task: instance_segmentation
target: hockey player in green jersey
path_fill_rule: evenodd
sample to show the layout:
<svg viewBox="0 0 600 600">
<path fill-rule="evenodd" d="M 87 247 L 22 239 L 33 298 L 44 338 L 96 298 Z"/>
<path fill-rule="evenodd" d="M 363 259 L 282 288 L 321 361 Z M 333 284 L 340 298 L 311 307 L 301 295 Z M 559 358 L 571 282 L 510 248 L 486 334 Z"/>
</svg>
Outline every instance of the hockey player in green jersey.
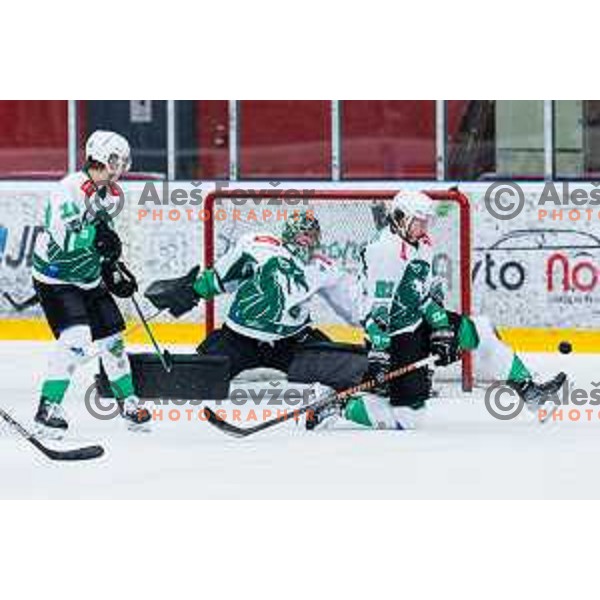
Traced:
<svg viewBox="0 0 600 600">
<path fill-rule="evenodd" d="M 56 339 L 48 361 L 48 371 L 42 385 L 39 406 L 34 419 L 41 429 L 56 436 L 64 433 L 68 426 L 62 403 L 76 368 L 92 354 L 99 352 L 116 397 L 122 407 L 122 416 L 135 425 L 150 420 L 149 412 L 139 406 L 121 333 L 124 329 L 124 320 L 112 295 L 129 298 L 137 288 L 135 280 L 119 263 L 122 245 L 106 209 L 114 204 L 121 193 L 115 182 L 130 168 L 130 148 L 126 138 L 109 131 L 96 131 L 88 138 L 85 149 L 85 164 L 81 171 L 67 175 L 61 182 L 59 191 L 52 193 L 46 204 L 43 234 L 37 238 L 33 260 L 33 283 L 48 323 Z"/>
<path fill-rule="evenodd" d="M 224 325 L 210 334 L 199 346 L 198 353 L 205 355 L 224 355 L 230 358 L 230 374 L 232 378 L 243 370 L 261 367 L 270 367 L 288 373 L 299 350 L 315 343 L 325 343 L 329 341 L 325 334 L 312 326 L 310 303 L 319 295 L 347 322 L 358 325 L 361 311 L 361 287 L 348 274 L 339 270 L 331 260 L 318 253 L 321 233 L 317 216 L 310 211 L 290 210 L 280 236 L 267 232 L 250 233 L 241 237 L 233 248 L 217 260 L 216 265 L 201 272 L 197 266 L 183 278 L 153 282 L 144 295 L 158 308 L 167 309 L 177 317 L 192 309 L 202 299 L 209 300 L 220 294 L 230 294 L 231 302 Z M 336 388 L 357 383 L 367 367 L 366 356 L 349 352 L 347 360 L 341 360 L 342 366 L 331 361 L 309 361 L 301 370 L 302 381 L 319 381 Z"/>
<path fill-rule="evenodd" d="M 432 276 L 432 242 L 428 234 L 428 225 L 435 216 L 433 201 L 422 192 L 401 192 L 393 200 L 386 226 L 365 249 L 364 256 L 366 295 L 364 327 L 370 350 L 370 378 L 378 379 L 387 372 L 413 363 L 430 355 L 437 355 L 436 366 L 444 367 L 459 360 L 463 351 L 473 351 L 478 370 L 488 378 L 507 382 L 519 395 L 528 407 L 536 409 L 564 384 L 567 375 L 560 373 L 548 383 L 539 384 L 534 381 L 530 371 L 521 359 L 499 336 L 487 318 L 472 318 L 446 310 L 440 284 Z M 337 407 L 325 402 L 321 411 L 317 410 L 312 420 L 306 422 L 309 428 L 315 427 L 328 416 L 341 412 L 348 420 L 373 428 L 407 429 L 413 427 L 431 393 L 431 375 L 427 366 L 389 382 L 389 400 L 373 394 L 353 397 Z"/>
</svg>

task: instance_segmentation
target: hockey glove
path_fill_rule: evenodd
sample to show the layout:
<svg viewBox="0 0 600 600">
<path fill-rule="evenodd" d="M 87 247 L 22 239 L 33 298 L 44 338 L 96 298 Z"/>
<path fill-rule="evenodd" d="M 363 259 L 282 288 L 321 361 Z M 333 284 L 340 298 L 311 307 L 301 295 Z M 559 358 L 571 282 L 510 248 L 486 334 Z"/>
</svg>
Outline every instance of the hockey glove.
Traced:
<svg viewBox="0 0 600 600">
<path fill-rule="evenodd" d="M 198 304 L 200 297 L 194 289 L 194 285 L 198 277 L 200 267 L 196 266 L 189 273 L 182 277 L 173 279 L 155 281 L 148 288 L 145 293 L 145 297 L 157 308 L 160 310 L 168 309 L 172 316 L 177 318 L 191 310 Z"/>
<path fill-rule="evenodd" d="M 117 233 L 103 220 L 98 220 L 95 224 L 96 231 L 95 242 L 95 248 L 99 255 L 103 258 L 105 262 L 113 264 L 120 258 L 122 251 L 122 243 Z"/>
<path fill-rule="evenodd" d="M 389 396 L 389 383 L 385 379 L 385 375 L 390 371 L 390 356 L 388 352 L 382 351 L 371 350 L 368 355 L 368 363 L 367 380 L 374 380 L 378 383 L 371 391 L 382 396 Z"/>
<path fill-rule="evenodd" d="M 371 348 L 376 351 L 386 351 L 390 345 L 391 339 L 388 333 L 388 317 L 387 310 L 383 307 L 378 307 L 372 311 L 366 322 L 365 330 L 371 345 Z"/>
<path fill-rule="evenodd" d="M 120 298 L 130 298 L 138 289 L 136 278 L 128 269 L 122 261 L 115 263 L 103 262 L 101 267 L 102 279 L 106 287 L 111 294 Z"/>
<path fill-rule="evenodd" d="M 437 366 L 446 366 L 460 359 L 460 353 L 456 341 L 456 337 L 452 328 L 442 328 L 434 329 L 430 335 L 430 346 L 431 354 L 439 356 L 434 364 Z"/>
</svg>

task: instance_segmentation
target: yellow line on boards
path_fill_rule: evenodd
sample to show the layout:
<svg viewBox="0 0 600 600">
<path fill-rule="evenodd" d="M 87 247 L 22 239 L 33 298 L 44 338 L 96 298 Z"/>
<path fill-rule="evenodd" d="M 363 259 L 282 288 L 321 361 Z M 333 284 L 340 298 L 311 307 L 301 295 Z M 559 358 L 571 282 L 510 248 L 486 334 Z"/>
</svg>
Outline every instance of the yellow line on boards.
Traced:
<svg viewBox="0 0 600 600">
<path fill-rule="evenodd" d="M 517 351 L 526 352 L 557 352 L 559 343 L 563 341 L 571 342 L 574 352 L 591 353 L 600 353 L 600 330 L 517 328 L 499 328 L 500 336 Z M 0 341 L 17 340 L 36 340 L 41 341 L 54 339 L 44 319 L 1 319 L 0 324 Z M 154 323 L 150 324 L 158 340 L 163 343 L 186 344 L 195 345 L 204 338 L 205 329 L 203 324 L 175 322 L 171 323 Z M 341 342 L 360 343 L 363 337 L 360 329 L 338 324 L 322 325 L 323 330 L 334 339 Z M 143 344 L 148 342 L 144 329 L 138 329 L 126 337 L 129 343 Z M 128 327 L 134 326 L 136 321 L 128 322 Z"/>
</svg>

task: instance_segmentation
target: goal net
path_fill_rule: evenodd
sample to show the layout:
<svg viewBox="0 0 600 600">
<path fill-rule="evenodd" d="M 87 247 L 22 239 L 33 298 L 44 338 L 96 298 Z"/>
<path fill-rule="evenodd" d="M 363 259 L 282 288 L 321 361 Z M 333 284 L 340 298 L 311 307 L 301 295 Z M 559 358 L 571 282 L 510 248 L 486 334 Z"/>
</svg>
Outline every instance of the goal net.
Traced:
<svg viewBox="0 0 600 600">
<path fill-rule="evenodd" d="M 204 260 L 206 267 L 212 266 L 216 260 L 231 248 L 242 235 L 253 232 L 270 232 L 279 236 L 286 217 L 298 210 L 312 210 L 321 225 L 321 253 L 333 260 L 343 269 L 352 274 L 358 274 L 361 267 L 361 251 L 383 226 L 388 204 L 399 190 L 359 190 L 337 189 L 299 190 L 277 188 L 272 190 L 224 190 L 211 193 L 205 200 Z M 463 314 L 471 314 L 471 231 L 469 202 L 466 196 L 457 190 L 448 190 L 424 190 L 436 203 L 436 218 L 431 231 L 434 246 L 433 275 L 444 281 L 446 290 L 445 307 Z M 311 311 L 316 326 L 338 341 L 361 343 L 363 339 L 362 331 L 342 321 L 325 302 L 316 298 Z M 207 334 L 219 326 L 225 318 L 229 302 L 224 295 L 206 304 Z M 470 354 L 465 356 L 458 368 L 442 370 L 449 379 L 461 380 L 464 389 L 471 389 L 473 380 Z"/>
</svg>

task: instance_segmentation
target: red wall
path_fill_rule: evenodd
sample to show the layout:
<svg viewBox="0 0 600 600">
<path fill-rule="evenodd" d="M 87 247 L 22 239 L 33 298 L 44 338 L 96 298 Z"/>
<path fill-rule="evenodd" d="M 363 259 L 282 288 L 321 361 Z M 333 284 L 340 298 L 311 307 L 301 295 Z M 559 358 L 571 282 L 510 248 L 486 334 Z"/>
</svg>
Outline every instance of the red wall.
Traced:
<svg viewBox="0 0 600 600">
<path fill-rule="evenodd" d="M 239 175 L 241 179 L 248 178 L 267 178 L 273 176 L 289 179 L 298 178 L 329 178 L 331 174 L 331 113 L 329 101 L 241 101 L 239 109 L 240 127 Z"/>
<path fill-rule="evenodd" d="M 343 101 L 342 106 L 342 173 L 344 178 L 392 178 L 434 179 L 436 174 L 435 128 L 435 101 Z"/>
<path fill-rule="evenodd" d="M 214 179 L 227 179 L 229 175 L 229 118 L 228 101 L 223 100 L 215 101 L 196 101 L 196 137 L 198 145 L 198 168 L 196 172 L 197 178 Z"/>
<path fill-rule="evenodd" d="M 435 101 L 342 101 L 341 106 L 342 154 L 342 174 L 344 178 L 396 178 L 435 179 Z M 240 178 L 330 178 L 331 138 L 330 100 L 300 101 L 240 101 L 239 162 Z M 67 101 L 0 101 L 0 176 L 42 171 L 58 177 L 67 169 Z M 194 137 L 198 145 L 196 174 L 200 178 L 227 178 L 229 167 L 228 102 L 223 101 L 195 101 Z M 448 115 L 450 130 L 457 127 L 462 108 L 455 104 Z M 81 126 L 85 119 L 85 103 L 79 102 Z"/>
<path fill-rule="evenodd" d="M 68 164 L 67 133 L 67 101 L 0 101 L 0 176 L 4 177 L 8 175 L 24 176 L 28 174 L 45 174 L 50 177 L 59 177 L 66 172 Z"/>
</svg>

